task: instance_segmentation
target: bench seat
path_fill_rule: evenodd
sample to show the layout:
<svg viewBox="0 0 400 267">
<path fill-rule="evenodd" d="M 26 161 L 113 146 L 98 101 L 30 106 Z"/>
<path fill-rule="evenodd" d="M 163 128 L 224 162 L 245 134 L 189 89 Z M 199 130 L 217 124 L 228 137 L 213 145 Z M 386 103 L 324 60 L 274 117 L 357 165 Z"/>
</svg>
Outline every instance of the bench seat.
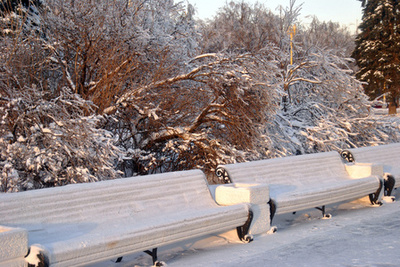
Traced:
<svg viewBox="0 0 400 267">
<path fill-rule="evenodd" d="M 228 231 L 244 225 L 249 220 L 249 207 L 244 204 L 223 207 L 217 205 L 210 194 L 204 174 L 198 170 L 119 179 L 87 184 L 68 185 L 63 187 L 42 189 L 18 193 L 0 194 L 0 224 L 27 229 L 31 253 L 41 252 L 48 266 L 78 266 L 90 264 L 137 252 L 149 250 L 173 243 L 209 234 Z"/>
<path fill-rule="evenodd" d="M 382 185 L 382 179 L 378 176 L 372 176 L 353 180 L 347 172 L 344 164 L 338 152 L 325 152 L 319 153 L 263 160 L 225 165 L 222 165 L 217 168 L 217 175 L 226 182 L 243 183 L 263 183 L 269 185 L 272 208 L 271 213 L 279 214 L 293 212 L 327 205 L 344 201 L 357 199 L 372 194 L 375 196 L 380 193 Z"/>
<path fill-rule="evenodd" d="M 30 244 L 31 249 L 43 250 L 49 259 L 47 260 L 55 266 L 75 266 L 82 261 L 86 264 L 119 257 L 131 253 L 143 251 L 184 240 L 189 236 L 193 238 L 209 233 L 232 230 L 232 222 L 237 226 L 243 225 L 248 211 L 242 206 L 230 206 L 232 207 L 222 210 L 218 208 L 198 210 L 191 212 L 185 212 L 181 213 L 175 217 L 159 215 L 144 222 L 139 223 L 133 219 L 121 219 L 117 218 L 109 221 L 72 224 L 63 224 L 43 225 L 29 229 L 29 238 L 35 244 Z M 237 214 L 245 214 L 240 218 Z"/>
<path fill-rule="evenodd" d="M 293 188 L 289 190 L 290 186 L 288 187 L 280 185 L 270 185 L 271 191 L 270 196 L 275 202 L 277 206 L 276 214 L 280 214 L 293 212 L 323 206 L 340 202 L 346 200 L 354 200 L 368 195 L 375 192 L 379 186 L 379 183 L 376 177 L 369 177 L 364 179 L 357 179 L 329 184 L 310 186 L 306 188 Z"/>
</svg>

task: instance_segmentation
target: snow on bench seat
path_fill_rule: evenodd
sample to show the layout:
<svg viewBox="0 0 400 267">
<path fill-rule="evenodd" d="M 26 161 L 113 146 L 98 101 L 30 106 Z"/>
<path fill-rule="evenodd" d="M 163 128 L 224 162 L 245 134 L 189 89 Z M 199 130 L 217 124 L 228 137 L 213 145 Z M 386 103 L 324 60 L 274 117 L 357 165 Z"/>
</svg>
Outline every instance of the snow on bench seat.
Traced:
<svg viewBox="0 0 400 267">
<path fill-rule="evenodd" d="M 120 257 L 134 252 L 151 250 L 161 246 L 208 234 L 228 231 L 246 224 L 249 218 L 249 207 L 244 204 L 223 207 L 216 204 L 211 195 L 204 175 L 200 170 L 187 171 L 134 177 L 93 183 L 69 185 L 61 187 L 42 189 L 17 193 L 0 194 L 0 225 L 27 229 L 31 254 L 40 251 L 45 257 L 47 266 L 79 266 Z M 28 261 L 37 261 L 34 255 L 28 255 Z"/>
<path fill-rule="evenodd" d="M 26 230 L 17 228 L 7 227 L 0 225 L 0 267 L 25 266 L 25 262 L 24 258 L 28 251 L 28 235 Z"/>
<path fill-rule="evenodd" d="M 363 147 L 346 150 L 341 153 L 344 158 L 350 162 L 363 163 L 372 163 L 379 164 L 383 165 L 383 170 L 386 174 L 385 181 L 385 189 L 388 193 L 386 194 L 390 196 L 392 189 L 400 187 L 400 143 L 394 143 L 390 144 L 377 146 Z M 348 154 L 350 151 L 351 155 Z"/>
<path fill-rule="evenodd" d="M 352 179 L 346 170 L 339 153 L 335 152 L 319 153 L 271 159 L 224 165 L 218 166 L 216 174 L 227 183 L 263 183 L 269 185 L 271 202 L 271 215 L 294 212 L 311 208 L 320 207 L 325 217 L 325 205 L 331 204 L 343 201 L 352 200 L 371 195 L 371 201 L 377 201 L 377 197 L 380 193 L 382 185 L 381 177 L 377 176 L 373 176 L 357 179 Z"/>
</svg>

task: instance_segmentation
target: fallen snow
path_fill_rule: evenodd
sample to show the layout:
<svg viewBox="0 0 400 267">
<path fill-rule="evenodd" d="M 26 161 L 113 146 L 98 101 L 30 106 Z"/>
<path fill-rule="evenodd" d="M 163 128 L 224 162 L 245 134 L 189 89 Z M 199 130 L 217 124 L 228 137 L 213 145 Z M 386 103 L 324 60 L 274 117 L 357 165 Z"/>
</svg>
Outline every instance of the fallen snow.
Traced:
<svg viewBox="0 0 400 267">
<path fill-rule="evenodd" d="M 367 197 L 356 201 L 327 206 L 327 210 L 333 217 L 329 220 L 322 220 L 319 211 L 315 209 L 293 214 L 277 215 L 272 224 L 278 227 L 278 231 L 271 235 L 264 234 L 255 236 L 254 241 L 248 244 L 244 244 L 238 241 L 234 231 L 225 234 L 208 236 L 204 238 L 159 248 L 159 260 L 165 261 L 169 267 L 204 266 L 210 267 L 215 266 L 312 266 L 400 266 L 400 190 L 396 190 L 394 193 L 399 201 L 392 203 L 386 203 L 380 207 L 370 205 Z M 102 267 L 131 267 L 152 266 L 151 257 L 143 253 L 138 253 L 124 257 L 121 263 L 114 263 L 110 261 L 95 265 Z"/>
</svg>

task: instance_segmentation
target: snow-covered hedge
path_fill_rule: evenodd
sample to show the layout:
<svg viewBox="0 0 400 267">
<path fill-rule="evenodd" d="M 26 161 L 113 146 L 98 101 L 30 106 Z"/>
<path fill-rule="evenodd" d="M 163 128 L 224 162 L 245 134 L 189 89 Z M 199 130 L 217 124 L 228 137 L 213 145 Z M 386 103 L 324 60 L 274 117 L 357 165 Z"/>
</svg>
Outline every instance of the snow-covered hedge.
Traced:
<svg viewBox="0 0 400 267">
<path fill-rule="evenodd" d="M 276 91 L 269 90 L 268 83 L 275 75 L 277 70 L 272 65 L 261 66 L 259 60 L 251 54 L 240 55 L 206 54 L 193 59 L 190 63 L 191 71 L 143 86 L 131 89 L 118 99 L 116 105 L 105 110 L 115 120 L 110 120 L 106 128 L 115 133 L 119 145 L 126 150 L 124 172 L 129 164 L 135 173 L 143 174 L 151 172 L 179 170 L 197 168 L 201 168 L 207 171 L 213 171 L 219 162 L 237 157 L 236 151 L 253 149 L 257 141 L 261 137 L 259 129 L 272 118 L 276 107 L 277 97 Z M 133 172 L 126 171 L 128 176 Z"/>
<path fill-rule="evenodd" d="M 74 94 L 64 91 L 56 98 L 48 98 L 38 88 L 26 88 L 22 93 L 14 93 L 12 98 L 2 97 L 0 103 L 0 115 L 1 119 L 0 128 L 0 191 L 8 192 L 63 185 L 71 183 L 88 182 L 114 178 L 118 175 L 113 165 L 118 150 L 112 143 L 111 135 L 107 131 L 100 129 L 96 126 L 101 117 L 95 116 L 84 116 L 84 111 L 91 109 L 91 104 Z"/>
<path fill-rule="evenodd" d="M 283 78 L 283 85 L 285 89 L 286 97 L 282 104 L 282 109 L 278 112 L 273 124 L 266 127 L 265 134 L 272 149 L 269 157 L 281 156 L 295 154 L 302 154 L 345 149 L 355 147 L 375 145 L 394 142 L 398 142 L 397 132 L 399 128 L 398 122 L 387 122 L 384 117 L 375 117 L 369 100 L 363 90 L 362 84 L 353 77 L 353 73 L 349 67 L 350 60 L 335 55 L 330 51 L 313 51 L 309 50 L 303 62 L 289 66 Z"/>
</svg>

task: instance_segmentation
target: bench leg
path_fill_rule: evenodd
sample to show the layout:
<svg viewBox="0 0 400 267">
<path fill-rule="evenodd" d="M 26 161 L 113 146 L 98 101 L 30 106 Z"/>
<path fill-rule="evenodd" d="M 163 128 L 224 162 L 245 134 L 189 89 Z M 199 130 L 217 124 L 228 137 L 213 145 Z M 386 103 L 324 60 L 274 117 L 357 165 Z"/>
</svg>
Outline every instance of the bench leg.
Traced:
<svg viewBox="0 0 400 267">
<path fill-rule="evenodd" d="M 322 213 L 323 219 L 329 219 L 333 216 L 331 214 L 327 213 L 326 214 L 326 210 L 325 205 L 321 207 L 316 207 L 316 209 L 320 210 Z"/>
<path fill-rule="evenodd" d="M 49 263 L 49 261 L 45 254 L 41 251 L 35 252 L 38 254 L 34 255 L 31 255 L 32 253 L 31 249 L 29 247 L 28 253 L 25 257 L 27 264 L 28 267 L 46 267 L 50 266 Z M 32 262 L 29 261 L 32 260 Z"/>
<path fill-rule="evenodd" d="M 147 254 L 151 256 L 152 256 L 153 264 L 153 266 L 163 266 L 163 263 L 162 262 L 158 262 L 157 252 L 157 248 L 153 248 L 151 252 L 150 250 L 143 251 Z"/>
<path fill-rule="evenodd" d="M 271 198 L 269 202 L 268 202 L 270 209 L 270 224 L 272 224 L 272 221 L 275 215 L 276 211 L 276 205 L 275 203 Z"/>
<path fill-rule="evenodd" d="M 249 213 L 248 218 L 246 222 L 243 226 L 237 227 L 237 233 L 240 240 L 247 243 L 248 243 L 254 240 L 253 239 L 252 236 L 248 234 L 249 232 L 250 226 L 253 219 L 253 214 L 252 210 L 249 210 Z"/>
<path fill-rule="evenodd" d="M 382 205 L 382 202 L 378 200 L 381 198 L 382 189 L 384 185 L 384 183 L 381 179 L 380 181 L 380 185 L 377 191 L 376 192 L 369 195 L 369 198 L 372 205 Z"/>
<path fill-rule="evenodd" d="M 392 175 L 386 174 L 384 180 L 384 184 L 385 196 L 391 196 L 393 190 L 395 185 L 395 179 Z"/>
</svg>

